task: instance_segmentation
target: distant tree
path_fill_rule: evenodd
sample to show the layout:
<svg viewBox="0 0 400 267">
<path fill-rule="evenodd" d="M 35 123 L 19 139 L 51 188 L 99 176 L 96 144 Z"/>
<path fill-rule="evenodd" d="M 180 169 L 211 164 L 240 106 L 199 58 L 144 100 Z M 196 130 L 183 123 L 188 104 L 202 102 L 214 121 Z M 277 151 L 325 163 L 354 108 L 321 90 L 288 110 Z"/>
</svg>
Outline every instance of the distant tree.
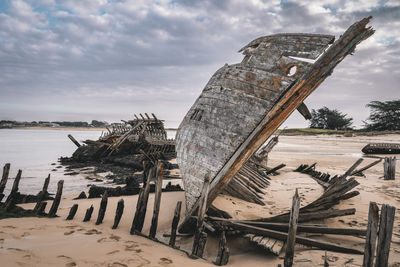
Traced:
<svg viewBox="0 0 400 267">
<path fill-rule="evenodd" d="M 387 130 L 400 130 L 400 98 L 399 100 L 385 101 L 371 101 L 369 104 L 365 105 L 371 109 L 370 115 L 367 120 L 371 123 L 364 122 L 366 130 L 374 130 L 378 131 Z"/>
<path fill-rule="evenodd" d="M 352 118 L 346 118 L 347 114 L 344 114 L 335 109 L 331 109 L 324 107 L 317 110 L 313 109 L 311 113 L 312 117 L 310 121 L 310 128 L 324 129 L 341 130 L 350 128 L 352 124 Z"/>
<path fill-rule="evenodd" d="M 94 127 L 104 127 L 108 125 L 108 123 L 106 122 L 96 120 L 92 120 L 91 125 Z"/>
</svg>

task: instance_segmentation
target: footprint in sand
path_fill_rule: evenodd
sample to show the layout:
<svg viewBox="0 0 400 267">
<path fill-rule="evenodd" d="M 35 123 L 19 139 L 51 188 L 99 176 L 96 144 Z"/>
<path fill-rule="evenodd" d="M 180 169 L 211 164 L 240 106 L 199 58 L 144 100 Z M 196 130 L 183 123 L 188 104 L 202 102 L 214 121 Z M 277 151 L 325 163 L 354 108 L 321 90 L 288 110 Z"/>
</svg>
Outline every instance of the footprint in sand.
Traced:
<svg viewBox="0 0 400 267">
<path fill-rule="evenodd" d="M 63 258 L 71 260 L 72 258 L 68 256 L 62 255 L 58 255 L 57 258 Z"/>
<path fill-rule="evenodd" d="M 65 265 L 67 267 L 71 267 L 76 266 L 78 265 L 74 262 L 70 262 Z"/>
<path fill-rule="evenodd" d="M 107 267 L 128 267 L 128 265 L 118 262 L 113 262 L 112 264 L 108 264 Z"/>
<path fill-rule="evenodd" d="M 115 251 L 108 252 L 107 255 L 109 255 L 114 254 L 119 252 L 119 250 L 113 250 Z"/>
<path fill-rule="evenodd" d="M 109 238 L 113 240 L 118 241 L 122 238 L 121 237 L 111 234 L 111 236 Z"/>
<path fill-rule="evenodd" d="M 75 232 L 73 229 L 72 231 L 66 232 L 65 231 L 64 235 L 70 235 Z"/>
<path fill-rule="evenodd" d="M 92 229 L 88 231 L 84 234 L 89 235 L 97 234 L 101 234 L 103 233 L 95 229 Z"/>
<path fill-rule="evenodd" d="M 6 225 L 8 226 L 3 226 L 3 228 L 8 228 L 15 229 L 17 227 Z"/>
<path fill-rule="evenodd" d="M 102 243 L 108 238 L 100 238 L 102 239 L 98 239 L 97 242 L 98 243 Z"/>
<path fill-rule="evenodd" d="M 7 250 L 11 250 L 20 252 L 24 252 L 27 251 L 22 249 L 16 248 L 7 248 Z"/>
<path fill-rule="evenodd" d="M 171 259 L 162 257 L 158 263 L 163 266 L 166 266 L 173 263 L 173 261 Z"/>
</svg>

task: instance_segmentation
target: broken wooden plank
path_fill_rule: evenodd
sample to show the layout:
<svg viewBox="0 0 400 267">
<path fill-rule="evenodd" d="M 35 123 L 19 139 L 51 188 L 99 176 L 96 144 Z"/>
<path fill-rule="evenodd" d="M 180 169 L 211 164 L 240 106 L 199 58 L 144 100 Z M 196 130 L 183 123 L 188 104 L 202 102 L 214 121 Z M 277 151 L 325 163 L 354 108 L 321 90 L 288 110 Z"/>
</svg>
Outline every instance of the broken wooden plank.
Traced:
<svg viewBox="0 0 400 267">
<path fill-rule="evenodd" d="M 48 215 L 50 216 L 48 217 L 55 217 L 61 200 L 62 192 L 63 188 L 64 180 L 59 180 L 57 184 L 57 190 L 56 195 L 54 199 Z"/>
<path fill-rule="evenodd" d="M 364 171 L 376 165 L 382 161 L 382 158 L 379 159 L 367 165 L 366 166 L 359 169 L 357 169 L 351 173 L 351 175 L 355 175 L 360 174 Z"/>
<path fill-rule="evenodd" d="M 284 267 L 290 267 L 293 265 L 294 251 L 295 244 L 297 231 L 297 226 L 299 213 L 300 203 L 300 198 L 298 194 L 298 190 L 297 187 L 292 201 L 292 205 L 290 213 L 289 226 L 287 238 L 286 243 L 286 251 L 284 261 Z"/>
<path fill-rule="evenodd" d="M 387 204 L 383 204 L 381 209 L 378 236 L 377 250 L 376 251 L 375 267 L 388 267 L 388 262 L 391 242 L 395 215 L 396 208 Z"/>
<path fill-rule="evenodd" d="M 171 234 L 169 242 L 169 244 L 171 247 L 175 247 L 176 237 L 177 227 L 180 219 L 180 215 L 181 211 L 182 201 L 178 201 L 174 212 L 174 215 L 171 228 Z"/>
<path fill-rule="evenodd" d="M 10 167 L 10 163 L 6 163 L 3 168 L 2 178 L 0 182 L 0 193 L 1 195 L 4 191 L 9 175 Z M 1 202 L 1 198 L 0 200 Z"/>
<path fill-rule="evenodd" d="M 296 243 L 304 245 L 318 248 L 326 250 L 345 253 L 349 253 L 362 255 L 363 252 L 353 248 L 347 248 L 343 246 L 338 245 L 326 242 L 319 241 L 304 237 L 296 236 Z M 266 236 L 274 238 L 283 241 L 287 239 L 287 233 L 276 231 L 258 227 L 248 225 L 239 223 L 234 223 L 234 222 L 229 225 L 236 229 L 244 231 L 247 233 L 252 233 L 258 235 Z"/>
<path fill-rule="evenodd" d="M 345 178 L 353 173 L 354 170 L 360 165 L 363 160 L 363 158 L 359 158 L 345 173 L 340 177 Z"/>
<path fill-rule="evenodd" d="M 379 216 L 379 209 L 376 203 L 374 202 L 370 202 L 369 209 L 368 220 L 368 224 L 364 252 L 363 263 L 362 267 L 373 267 L 373 265 L 375 254 L 376 242 L 378 230 Z"/>
<path fill-rule="evenodd" d="M 72 220 L 74 217 L 76 213 L 78 208 L 78 204 L 74 204 L 71 208 L 67 217 L 66 220 Z"/>
<path fill-rule="evenodd" d="M 157 178 L 155 192 L 155 196 L 153 214 L 149 235 L 150 238 L 154 239 L 156 234 L 157 229 L 159 212 L 160 208 L 161 198 L 162 189 L 163 175 L 163 163 L 159 162 L 157 166 L 156 177 Z"/>
<path fill-rule="evenodd" d="M 78 147 L 82 146 L 81 145 L 71 134 L 68 134 L 68 138 Z"/>
<path fill-rule="evenodd" d="M 297 111 L 305 118 L 303 119 L 310 120 L 312 117 L 311 113 L 308 108 L 304 103 L 303 101 L 297 108 Z"/>
<path fill-rule="evenodd" d="M 395 173 L 396 161 L 396 157 L 385 157 L 384 160 L 384 180 L 395 180 Z"/>
<path fill-rule="evenodd" d="M 122 216 L 124 209 L 124 199 L 121 198 L 118 202 L 115 216 L 114 221 L 112 228 L 112 229 L 116 229 L 118 226 Z"/>
<path fill-rule="evenodd" d="M 269 174 L 271 174 L 282 168 L 286 166 L 286 165 L 282 163 L 283 164 L 280 164 L 277 166 L 267 171 L 266 172 L 267 176 Z"/>
<path fill-rule="evenodd" d="M 83 222 L 85 222 L 90 221 L 94 208 L 92 204 L 90 207 L 90 208 L 87 209 L 84 217 Z"/>
<path fill-rule="evenodd" d="M 33 210 L 35 211 L 39 208 L 40 204 L 45 198 L 47 193 L 48 187 L 50 180 L 50 175 L 49 173 L 47 178 L 46 178 L 41 191 L 38 194 L 37 198 L 37 202 Z"/>
<path fill-rule="evenodd" d="M 5 208 L 7 212 L 11 211 L 15 206 L 16 202 L 16 199 L 19 188 L 19 184 L 22 174 L 22 170 L 18 170 L 18 172 L 15 179 L 14 180 L 12 188 L 10 193 L 6 200 L 5 204 Z"/>
<path fill-rule="evenodd" d="M 230 254 L 229 249 L 227 246 L 227 242 L 225 234 L 225 231 L 222 231 L 220 234 L 217 257 L 214 263 L 219 266 L 222 266 L 227 264 L 229 260 L 229 256 Z"/>
<path fill-rule="evenodd" d="M 100 204 L 98 215 L 97 219 L 95 224 L 98 225 L 102 223 L 104 218 L 107 206 L 108 200 L 108 194 L 106 190 L 103 194 Z"/>
</svg>

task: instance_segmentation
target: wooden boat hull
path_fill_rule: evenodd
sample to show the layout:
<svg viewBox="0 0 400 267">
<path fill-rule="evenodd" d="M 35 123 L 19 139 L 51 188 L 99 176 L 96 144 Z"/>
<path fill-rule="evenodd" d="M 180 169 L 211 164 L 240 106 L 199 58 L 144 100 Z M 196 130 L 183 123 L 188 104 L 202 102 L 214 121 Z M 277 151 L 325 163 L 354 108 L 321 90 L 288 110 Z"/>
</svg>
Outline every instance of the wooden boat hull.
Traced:
<svg viewBox="0 0 400 267">
<path fill-rule="evenodd" d="M 241 63 L 233 65 L 225 65 L 214 74 L 199 97 L 186 115 L 177 131 L 176 142 L 177 162 L 182 174 L 185 191 L 187 213 L 185 223 L 195 212 L 199 204 L 204 178 L 209 175 L 211 181 L 207 204 L 209 206 L 215 198 L 249 159 L 285 120 L 324 79 L 331 74 L 334 67 L 349 53 L 353 52 L 356 45 L 363 40 L 373 34 L 373 30 L 365 27 L 370 18 L 366 18 L 350 27 L 342 37 L 331 46 L 327 52 L 322 53 L 334 40 L 334 36 L 313 34 L 283 34 L 261 37 L 251 42 L 241 50 L 246 55 Z M 315 59 L 321 57 L 314 63 L 308 63 L 303 59 Z"/>
<path fill-rule="evenodd" d="M 362 148 L 362 152 L 366 154 L 400 154 L 400 144 L 394 143 L 371 143 Z"/>
</svg>

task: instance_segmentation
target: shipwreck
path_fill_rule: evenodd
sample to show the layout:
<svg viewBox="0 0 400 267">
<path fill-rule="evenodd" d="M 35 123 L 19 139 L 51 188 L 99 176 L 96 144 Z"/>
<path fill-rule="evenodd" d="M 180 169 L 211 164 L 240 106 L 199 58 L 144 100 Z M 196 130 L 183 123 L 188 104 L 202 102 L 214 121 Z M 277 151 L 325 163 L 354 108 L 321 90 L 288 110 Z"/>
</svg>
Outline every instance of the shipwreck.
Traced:
<svg viewBox="0 0 400 267">
<path fill-rule="evenodd" d="M 337 41 L 333 35 L 313 34 L 278 34 L 257 38 L 238 51 L 245 55 L 241 63 L 223 66 L 211 78 L 179 126 L 176 137 L 177 162 L 181 172 L 185 189 L 186 211 L 185 219 L 180 226 L 180 232 L 191 232 L 199 209 L 207 210 L 218 195 L 230 188 L 234 191 L 241 191 L 243 195 L 254 190 L 249 185 L 258 184 L 250 167 L 249 161 L 252 157 L 293 111 L 297 109 L 307 118 L 310 114 L 303 102 L 333 71 L 337 64 L 354 51 L 358 44 L 372 35 L 375 30 L 366 26 L 372 17 L 368 17 L 351 25 Z M 209 181 L 209 188 L 204 189 L 204 181 Z"/>
</svg>

